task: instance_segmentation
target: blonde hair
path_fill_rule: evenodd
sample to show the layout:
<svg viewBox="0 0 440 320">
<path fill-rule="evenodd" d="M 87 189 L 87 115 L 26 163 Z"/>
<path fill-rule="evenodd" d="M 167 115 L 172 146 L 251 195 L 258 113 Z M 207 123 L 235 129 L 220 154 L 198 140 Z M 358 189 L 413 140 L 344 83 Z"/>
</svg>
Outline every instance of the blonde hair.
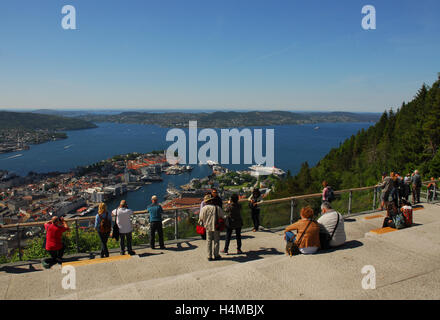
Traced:
<svg viewBox="0 0 440 320">
<path fill-rule="evenodd" d="M 106 204 L 103 202 L 102 201 L 99 205 L 98 212 L 98 214 L 102 214 L 106 212 L 107 210 Z"/>
</svg>

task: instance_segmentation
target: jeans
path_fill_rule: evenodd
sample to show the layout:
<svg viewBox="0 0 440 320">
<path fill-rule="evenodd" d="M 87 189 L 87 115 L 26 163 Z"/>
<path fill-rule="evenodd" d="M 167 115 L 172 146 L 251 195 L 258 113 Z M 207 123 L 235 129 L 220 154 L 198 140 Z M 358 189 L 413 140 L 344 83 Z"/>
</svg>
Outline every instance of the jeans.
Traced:
<svg viewBox="0 0 440 320">
<path fill-rule="evenodd" d="M 104 233 L 98 232 L 99 237 L 101 242 L 101 257 L 109 257 L 109 253 L 107 245 L 107 243 L 110 233 Z"/>
<path fill-rule="evenodd" d="M 420 203 L 420 193 L 421 187 L 417 186 L 414 186 L 413 184 L 412 190 L 413 200 L 412 198 L 414 204 L 415 203 Z"/>
<path fill-rule="evenodd" d="M 214 258 L 219 257 L 219 252 L 220 232 L 218 231 L 206 231 L 207 239 L 207 248 L 208 258 L 212 258 L 214 255 Z M 212 251 L 212 245 L 214 241 L 214 251 Z"/>
<path fill-rule="evenodd" d="M 237 243 L 237 250 L 241 250 L 241 228 L 237 228 L 233 229 L 232 228 L 228 228 L 226 229 L 226 233 L 225 246 L 224 250 L 227 254 L 229 247 L 229 245 L 233 230 L 235 230 L 236 237 Z"/>
<path fill-rule="evenodd" d="M 150 223 L 150 242 L 151 248 L 154 248 L 155 246 L 155 236 L 157 230 L 159 237 L 159 244 L 162 249 L 164 246 L 163 232 L 162 223 L 161 221 L 154 221 Z"/>
<path fill-rule="evenodd" d="M 54 264 L 58 262 L 57 260 L 62 258 L 65 248 L 63 244 L 63 247 L 59 250 L 48 250 L 49 255 L 50 253 L 51 258 L 49 262 L 49 263 Z"/>
<path fill-rule="evenodd" d="M 256 230 L 258 230 L 260 223 L 260 210 L 258 209 L 252 209 L 251 211 L 251 215 L 255 231 Z"/>
<path fill-rule="evenodd" d="M 287 232 L 285 233 L 286 237 L 286 242 L 290 242 L 288 241 L 294 242 L 296 238 L 296 235 L 292 232 L 288 231 L 290 232 Z"/>
<path fill-rule="evenodd" d="M 125 239 L 127 242 L 127 248 L 129 253 L 133 251 L 132 248 L 132 232 L 128 233 L 120 233 L 120 245 L 121 253 L 125 253 Z"/>
</svg>

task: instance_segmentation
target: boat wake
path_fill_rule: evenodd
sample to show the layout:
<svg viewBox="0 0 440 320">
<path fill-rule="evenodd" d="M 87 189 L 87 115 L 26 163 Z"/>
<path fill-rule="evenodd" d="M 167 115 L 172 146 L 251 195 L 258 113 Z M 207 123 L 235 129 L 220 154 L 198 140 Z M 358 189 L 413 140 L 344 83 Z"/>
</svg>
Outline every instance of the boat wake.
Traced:
<svg viewBox="0 0 440 320">
<path fill-rule="evenodd" d="M 23 154 L 16 154 L 18 155 L 11 156 L 7 158 L 1 159 L 4 160 L 5 160 L 17 158 L 23 156 Z"/>
</svg>

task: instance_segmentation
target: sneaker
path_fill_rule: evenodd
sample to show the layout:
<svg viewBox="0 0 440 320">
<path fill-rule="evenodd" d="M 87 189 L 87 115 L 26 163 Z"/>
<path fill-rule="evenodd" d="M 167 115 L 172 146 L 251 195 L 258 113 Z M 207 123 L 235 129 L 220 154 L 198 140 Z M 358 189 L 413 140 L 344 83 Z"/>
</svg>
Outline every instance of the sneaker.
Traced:
<svg viewBox="0 0 440 320">
<path fill-rule="evenodd" d="M 120 255 L 125 255 L 125 252 L 120 252 Z"/>
<path fill-rule="evenodd" d="M 134 252 L 136 251 L 129 251 L 128 254 L 132 256 L 137 254 Z"/>
<path fill-rule="evenodd" d="M 213 261 L 213 258 L 209 257 L 208 258 L 207 257 L 208 261 Z"/>
<path fill-rule="evenodd" d="M 215 260 L 220 260 L 223 258 L 220 256 L 218 256 L 213 259 Z"/>
<path fill-rule="evenodd" d="M 242 250 L 238 249 L 237 252 L 237 254 L 243 254 Z"/>
<path fill-rule="evenodd" d="M 61 258 L 57 258 L 56 261 L 58 264 L 62 264 L 62 259 Z"/>
</svg>

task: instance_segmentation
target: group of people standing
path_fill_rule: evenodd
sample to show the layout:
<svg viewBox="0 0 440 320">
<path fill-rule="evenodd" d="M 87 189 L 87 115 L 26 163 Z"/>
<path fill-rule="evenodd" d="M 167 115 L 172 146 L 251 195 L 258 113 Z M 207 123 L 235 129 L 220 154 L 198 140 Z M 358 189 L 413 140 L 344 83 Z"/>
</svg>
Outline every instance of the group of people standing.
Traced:
<svg viewBox="0 0 440 320">
<path fill-rule="evenodd" d="M 382 174 L 382 182 L 375 186 L 382 189 L 381 200 L 381 210 L 385 209 L 386 203 L 390 201 L 390 196 L 392 203 L 393 201 L 396 207 L 401 207 L 403 203 L 402 200 L 409 201 L 409 197 L 412 193 L 412 201 L 414 205 L 420 203 L 420 195 L 422 184 L 422 180 L 418 170 L 416 170 L 411 174 L 408 173 L 405 177 L 401 177 L 398 172 L 392 172 L 388 175 L 385 173 Z"/>
<path fill-rule="evenodd" d="M 122 200 L 118 208 L 109 213 L 105 203 L 99 203 L 98 212 L 95 217 L 94 227 L 99 237 L 101 244 L 100 258 L 109 257 L 109 252 L 107 244 L 109 238 L 112 237 L 120 242 L 120 254 L 125 256 L 126 248 L 129 255 L 134 255 L 136 254 L 132 247 L 132 237 L 133 227 L 131 219 L 134 210 L 129 209 L 126 201 Z M 62 217 L 53 217 L 49 222 L 45 224 L 46 235 L 43 247 L 50 254 L 51 258 L 43 260 L 43 267 L 48 268 L 57 263 L 61 263 L 65 248 L 62 238 L 63 233 L 70 230 L 67 224 Z M 157 195 L 151 198 L 151 204 L 147 209 L 149 214 L 150 230 L 150 247 L 155 250 L 155 236 L 158 232 L 160 249 L 165 249 L 162 224 L 162 217 L 163 209 L 158 203 Z M 115 216 L 115 221 L 112 220 Z"/>
</svg>

